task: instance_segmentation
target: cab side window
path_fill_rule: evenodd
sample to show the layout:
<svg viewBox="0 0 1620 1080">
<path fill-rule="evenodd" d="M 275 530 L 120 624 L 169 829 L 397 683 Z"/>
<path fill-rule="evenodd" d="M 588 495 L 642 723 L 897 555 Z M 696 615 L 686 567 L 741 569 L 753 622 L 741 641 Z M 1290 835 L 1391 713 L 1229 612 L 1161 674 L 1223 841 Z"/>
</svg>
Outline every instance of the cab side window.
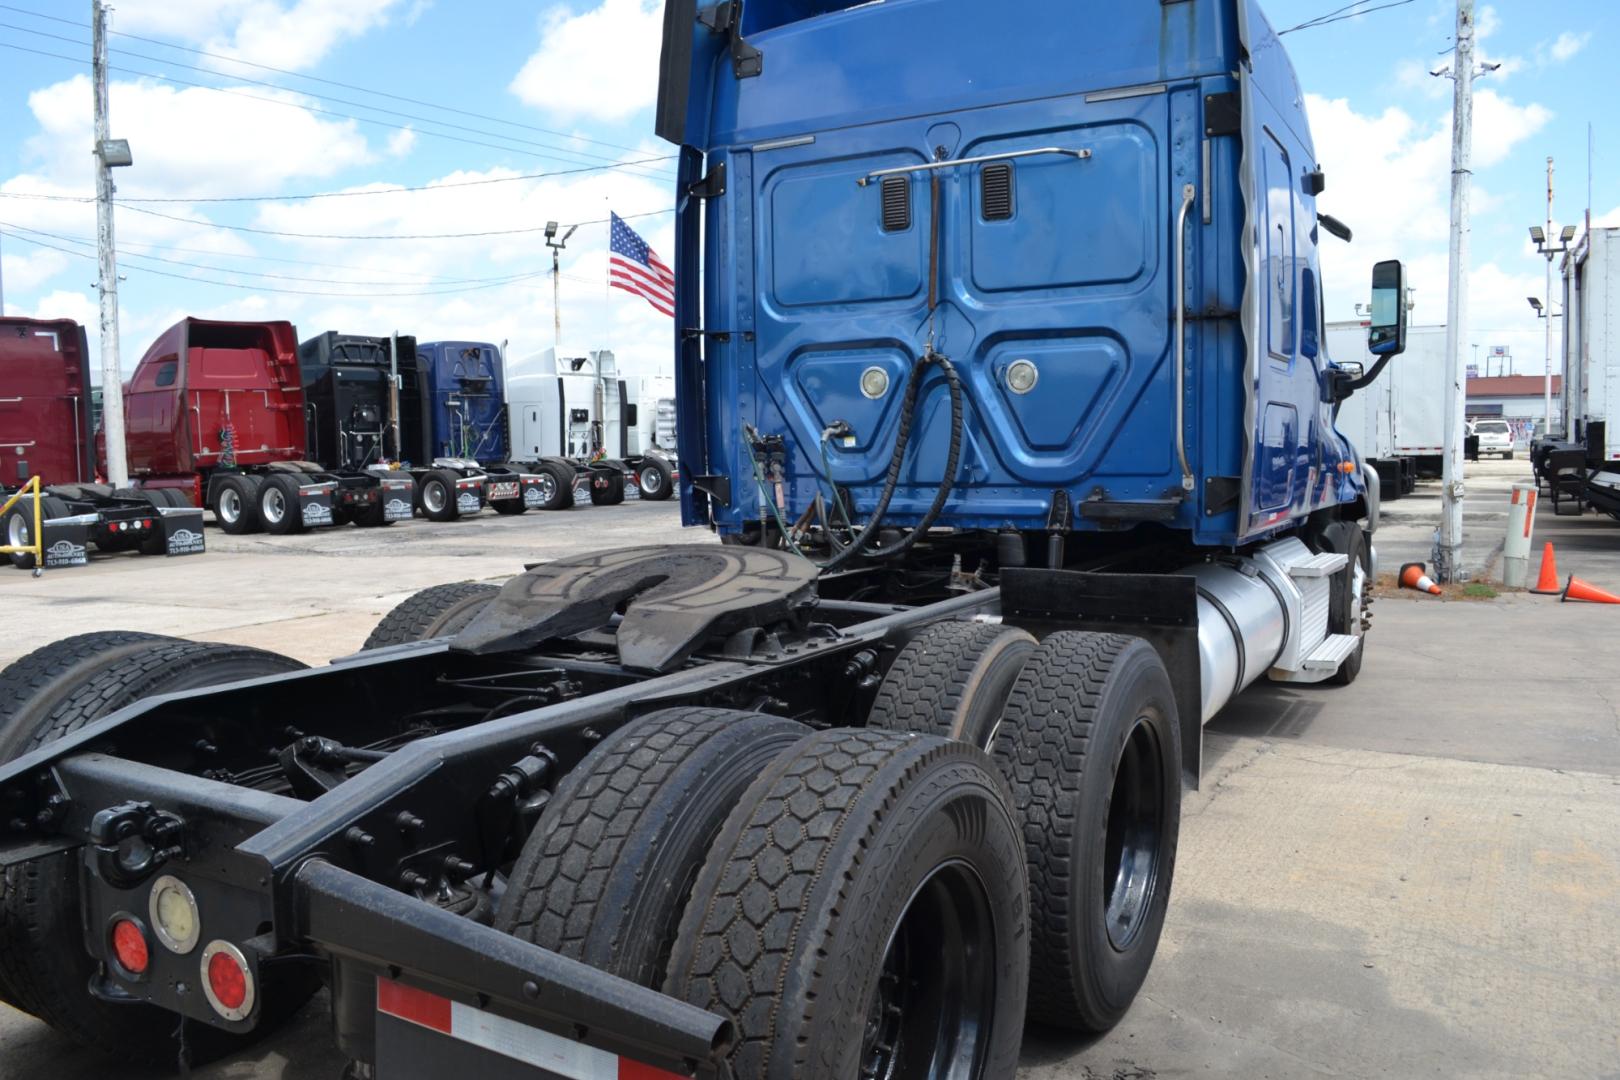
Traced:
<svg viewBox="0 0 1620 1080">
<path fill-rule="evenodd" d="M 170 387 L 176 382 L 178 363 L 172 361 L 159 365 L 157 370 L 154 385 L 159 388 Z"/>
</svg>

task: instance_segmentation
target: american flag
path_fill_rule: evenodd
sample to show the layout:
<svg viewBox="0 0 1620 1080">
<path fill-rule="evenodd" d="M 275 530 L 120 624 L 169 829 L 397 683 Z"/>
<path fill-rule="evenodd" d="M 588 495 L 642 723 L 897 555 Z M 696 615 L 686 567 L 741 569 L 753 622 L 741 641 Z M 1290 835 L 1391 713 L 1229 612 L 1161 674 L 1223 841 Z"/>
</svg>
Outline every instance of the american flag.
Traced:
<svg viewBox="0 0 1620 1080">
<path fill-rule="evenodd" d="M 611 285 L 643 297 L 657 310 L 671 318 L 674 314 L 674 275 L 669 268 L 639 235 L 616 214 L 611 214 L 609 276 Z"/>
</svg>

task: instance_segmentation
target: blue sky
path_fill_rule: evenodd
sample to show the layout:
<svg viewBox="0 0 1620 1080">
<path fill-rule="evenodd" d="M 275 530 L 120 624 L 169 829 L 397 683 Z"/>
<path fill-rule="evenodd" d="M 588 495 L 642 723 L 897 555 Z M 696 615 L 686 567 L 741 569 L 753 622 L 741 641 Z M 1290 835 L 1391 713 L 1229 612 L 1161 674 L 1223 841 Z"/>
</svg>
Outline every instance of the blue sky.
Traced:
<svg viewBox="0 0 1620 1080">
<path fill-rule="evenodd" d="M 509 341 L 515 358 L 551 345 L 550 258 L 538 230 L 548 218 L 568 222 L 661 211 L 670 204 L 668 162 L 511 181 L 515 176 L 658 158 L 670 152 L 650 134 L 660 4 L 655 0 L 576 0 L 564 4 L 442 0 L 124 0 L 113 15 L 113 130 L 131 141 L 137 165 L 119 171 L 120 209 L 122 352 L 127 371 L 158 331 L 180 316 L 292 319 L 305 337 L 326 329 Z M 1523 371 L 1541 371 L 1540 326 L 1523 298 L 1544 292 L 1544 265 L 1530 250 L 1524 229 L 1544 216 L 1545 157 L 1558 159 L 1558 219 L 1576 223 L 1586 208 L 1587 122 L 1595 124 L 1594 214 L 1620 225 L 1620 125 L 1611 108 L 1620 7 L 1607 0 L 1505 1 L 1481 7 L 1482 54 L 1503 67 L 1479 82 L 1470 342 L 1509 345 Z M 1356 244 L 1324 250 L 1329 318 L 1351 318 L 1376 258 L 1406 258 L 1418 289 L 1417 322 L 1443 320 L 1451 81 L 1426 74 L 1447 64 L 1455 6 L 1442 0 L 1413 2 L 1286 38 L 1305 90 L 1328 187 L 1321 206 L 1356 228 Z M 0 237 L 7 313 L 74 317 L 94 330 L 93 207 L 71 199 L 91 192 L 87 0 L 7 0 L 0 8 L 0 43 L 64 55 L 66 60 L 0 47 L 0 193 L 56 194 L 57 199 L 0 198 L 0 227 L 81 255 Z M 564 348 L 614 347 L 634 366 L 650 368 L 668 353 L 669 323 L 638 299 L 605 289 L 605 225 L 586 224 L 569 244 L 561 280 Z M 447 183 L 468 185 L 435 191 L 294 202 L 205 202 L 217 198 Z M 494 233 L 458 239 L 364 241 L 279 237 L 246 229 L 317 234 Z M 1340 6 L 1332 0 L 1272 0 L 1264 6 L 1279 28 Z M 669 216 L 655 214 L 633 222 L 666 258 L 670 253 Z M 428 103 L 419 104 L 225 61 L 228 56 Z M 226 88 L 227 94 L 182 85 L 181 81 Z"/>
</svg>

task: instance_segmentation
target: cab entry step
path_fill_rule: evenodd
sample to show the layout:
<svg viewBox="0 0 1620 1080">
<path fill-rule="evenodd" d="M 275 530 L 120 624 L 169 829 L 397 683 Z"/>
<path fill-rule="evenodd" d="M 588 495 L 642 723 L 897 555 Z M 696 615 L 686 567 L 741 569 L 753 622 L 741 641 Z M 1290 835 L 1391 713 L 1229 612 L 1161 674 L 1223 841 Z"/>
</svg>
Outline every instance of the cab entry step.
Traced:
<svg viewBox="0 0 1620 1080">
<path fill-rule="evenodd" d="M 430 1077 L 477 1077 L 481 1080 L 687 1080 L 681 1076 L 380 976 L 377 981 L 376 1080 L 423 1080 Z"/>
</svg>

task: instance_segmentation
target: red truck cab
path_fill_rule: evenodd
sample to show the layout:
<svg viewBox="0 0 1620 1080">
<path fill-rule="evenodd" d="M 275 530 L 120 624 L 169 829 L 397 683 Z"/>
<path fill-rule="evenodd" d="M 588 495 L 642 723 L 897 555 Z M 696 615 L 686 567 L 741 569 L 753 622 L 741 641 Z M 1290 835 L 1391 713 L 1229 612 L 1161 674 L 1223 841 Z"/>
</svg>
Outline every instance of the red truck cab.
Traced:
<svg viewBox="0 0 1620 1080">
<path fill-rule="evenodd" d="M 91 409 L 87 343 L 84 329 L 72 320 L 40 320 L 21 318 L 0 318 L 0 486 L 16 487 L 38 474 L 46 485 L 80 483 L 93 479 L 95 468 L 90 441 Z"/>
<path fill-rule="evenodd" d="M 300 460 L 305 456 L 304 397 L 298 368 L 296 331 L 289 322 L 237 323 L 186 318 L 162 334 L 145 353 L 126 388 L 125 413 L 129 470 L 132 476 L 159 477 L 204 473 L 216 467 L 251 466 Z"/>
</svg>

